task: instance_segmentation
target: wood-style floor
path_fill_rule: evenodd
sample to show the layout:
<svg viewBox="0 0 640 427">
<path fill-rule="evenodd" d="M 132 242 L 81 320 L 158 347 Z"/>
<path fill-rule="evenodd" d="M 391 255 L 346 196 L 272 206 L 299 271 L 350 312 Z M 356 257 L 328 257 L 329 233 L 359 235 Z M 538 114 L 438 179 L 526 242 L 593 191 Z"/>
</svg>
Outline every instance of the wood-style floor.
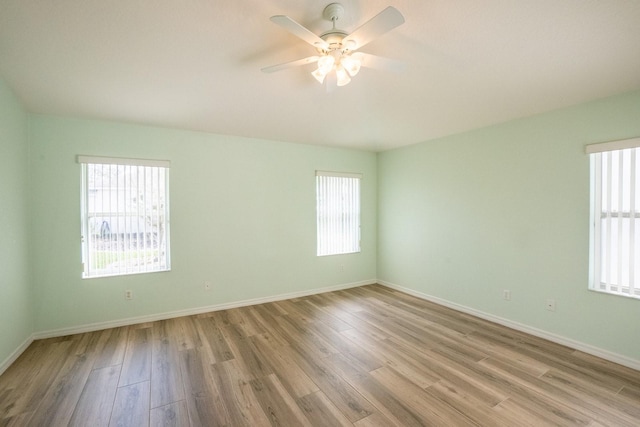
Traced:
<svg viewBox="0 0 640 427">
<path fill-rule="evenodd" d="M 23 426 L 297 426 L 526 426 L 569 425 L 598 426 L 640 426 L 640 372 L 379 286 L 375 285 L 283 301 L 34 342 L 0 378 L 0 425 Z"/>
</svg>

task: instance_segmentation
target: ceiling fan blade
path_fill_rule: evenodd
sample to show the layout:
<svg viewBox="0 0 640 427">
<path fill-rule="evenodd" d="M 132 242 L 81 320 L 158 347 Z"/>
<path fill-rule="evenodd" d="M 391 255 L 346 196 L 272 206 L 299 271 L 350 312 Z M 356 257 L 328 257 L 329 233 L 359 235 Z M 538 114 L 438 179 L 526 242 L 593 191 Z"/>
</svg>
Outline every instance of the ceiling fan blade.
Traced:
<svg viewBox="0 0 640 427">
<path fill-rule="evenodd" d="M 305 58 L 288 62 L 266 67 L 262 68 L 261 71 L 265 73 L 270 73 L 297 66 L 305 65 L 311 63 L 316 62 L 319 58 L 319 56 L 311 56 Z"/>
<path fill-rule="evenodd" d="M 406 64 L 405 62 L 389 58 L 374 55 L 361 52 L 356 52 L 350 56 L 361 61 L 361 66 L 369 68 L 373 68 L 387 71 L 398 72 L 403 72 L 406 68 Z"/>
<path fill-rule="evenodd" d="M 405 22 L 403 15 L 398 10 L 391 6 L 389 6 L 377 15 L 362 25 L 344 39 L 342 44 L 347 44 L 351 50 L 355 50 L 365 45 L 385 33 L 397 27 Z"/>
<path fill-rule="evenodd" d="M 318 36 L 306 28 L 289 17 L 284 15 L 275 15 L 270 18 L 270 20 L 306 42 L 317 48 L 327 48 L 328 44 Z"/>
</svg>

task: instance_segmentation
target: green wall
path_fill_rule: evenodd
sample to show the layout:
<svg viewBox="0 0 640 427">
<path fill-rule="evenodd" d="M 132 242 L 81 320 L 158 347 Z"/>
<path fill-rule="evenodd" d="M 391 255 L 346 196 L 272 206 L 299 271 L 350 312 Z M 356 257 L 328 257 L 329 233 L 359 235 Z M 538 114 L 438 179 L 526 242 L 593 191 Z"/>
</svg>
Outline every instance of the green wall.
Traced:
<svg viewBox="0 0 640 427">
<path fill-rule="evenodd" d="M 6 84 L 0 78 L 0 366 L 4 361 L 13 356 L 15 351 L 28 341 L 33 331 L 33 317 L 31 299 L 29 268 L 31 264 L 28 251 L 29 232 L 28 215 L 29 200 L 28 177 L 28 169 L 27 114 Z"/>
<path fill-rule="evenodd" d="M 589 157 L 583 152 L 585 144 L 640 136 L 640 91 L 382 153 L 378 157 L 378 279 L 426 295 L 638 360 L 640 354 L 640 301 L 588 291 L 589 223 Z M 557 311 L 545 310 L 545 302 L 549 297 L 557 300 Z M 504 289 L 512 290 L 512 301 L 504 301 L 501 294 Z"/>
<path fill-rule="evenodd" d="M 29 120 L 31 153 L 33 264 L 36 330 L 40 332 L 203 307 L 376 280 L 376 155 L 372 153 L 106 122 L 32 115 Z M 95 279 L 81 279 L 80 234 L 80 167 L 75 160 L 78 154 L 171 160 L 171 240 L 172 268 L 170 272 Z M 325 257 L 316 257 L 315 214 L 315 169 L 363 173 L 362 192 L 362 253 Z M 124 300 L 125 289 L 133 290 L 134 300 Z M 210 281 L 214 289 L 205 292 L 203 281 Z"/>
<path fill-rule="evenodd" d="M 108 122 L 28 115 L 6 85 L 0 80 L 0 359 L 7 360 L 35 333 L 39 334 L 123 320 L 375 280 L 381 281 L 640 361 L 640 301 L 588 291 L 589 164 L 584 144 L 640 136 L 640 91 L 378 154 Z M 166 159 L 171 160 L 172 272 L 81 280 L 78 154 Z M 363 253 L 319 258 L 315 256 L 315 169 L 363 172 Z M 547 297 L 558 301 L 555 313 L 544 310 Z M 123 290 L 133 289 L 135 299 L 126 302 Z M 512 301 L 501 299 L 504 288 L 512 291 Z M 214 290 L 205 292 L 203 281 L 211 281 Z"/>
</svg>

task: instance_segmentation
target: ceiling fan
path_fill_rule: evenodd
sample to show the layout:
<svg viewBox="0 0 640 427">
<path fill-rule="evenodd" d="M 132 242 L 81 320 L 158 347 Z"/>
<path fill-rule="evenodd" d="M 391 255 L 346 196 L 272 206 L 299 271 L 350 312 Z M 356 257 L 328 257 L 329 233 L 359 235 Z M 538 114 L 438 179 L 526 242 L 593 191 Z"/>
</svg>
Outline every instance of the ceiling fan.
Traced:
<svg viewBox="0 0 640 427">
<path fill-rule="evenodd" d="M 308 57 L 260 69 L 265 73 L 269 73 L 297 66 L 313 63 L 317 63 L 318 68 L 311 74 L 322 84 L 327 76 L 334 70 L 338 86 L 343 86 L 349 83 L 352 77 L 357 74 L 361 66 L 375 68 L 398 70 L 403 68 L 403 64 L 395 60 L 357 51 L 359 49 L 380 36 L 404 23 L 404 17 L 398 10 L 390 6 L 363 24 L 350 34 L 343 30 L 336 28 L 336 23 L 344 16 L 344 7 L 339 3 L 331 3 L 324 8 L 323 18 L 332 22 L 332 28 L 318 36 L 288 16 L 282 15 L 271 16 L 270 20 L 316 48 L 318 54 Z"/>
</svg>

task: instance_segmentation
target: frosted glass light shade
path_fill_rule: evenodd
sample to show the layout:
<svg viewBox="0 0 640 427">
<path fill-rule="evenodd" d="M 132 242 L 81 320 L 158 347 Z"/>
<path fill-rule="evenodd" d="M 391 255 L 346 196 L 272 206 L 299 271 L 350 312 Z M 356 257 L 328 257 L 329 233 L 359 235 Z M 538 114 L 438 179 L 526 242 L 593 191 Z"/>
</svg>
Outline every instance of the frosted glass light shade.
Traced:
<svg viewBox="0 0 640 427">
<path fill-rule="evenodd" d="M 322 84 L 325 78 L 327 73 L 323 73 L 319 68 L 310 74 L 320 83 Z"/>
<path fill-rule="evenodd" d="M 351 80 L 346 70 L 340 65 L 336 67 L 337 85 L 338 86 L 344 86 L 348 84 Z"/>
<path fill-rule="evenodd" d="M 326 74 L 325 75 L 331 71 L 335 62 L 335 58 L 334 57 L 330 55 L 326 55 L 319 58 L 317 62 L 318 64 L 318 70 L 324 74 Z"/>
<path fill-rule="evenodd" d="M 361 62 L 357 59 L 350 56 L 346 56 L 341 59 L 340 63 L 348 73 L 352 77 L 356 75 L 359 71 L 361 66 Z"/>
</svg>

